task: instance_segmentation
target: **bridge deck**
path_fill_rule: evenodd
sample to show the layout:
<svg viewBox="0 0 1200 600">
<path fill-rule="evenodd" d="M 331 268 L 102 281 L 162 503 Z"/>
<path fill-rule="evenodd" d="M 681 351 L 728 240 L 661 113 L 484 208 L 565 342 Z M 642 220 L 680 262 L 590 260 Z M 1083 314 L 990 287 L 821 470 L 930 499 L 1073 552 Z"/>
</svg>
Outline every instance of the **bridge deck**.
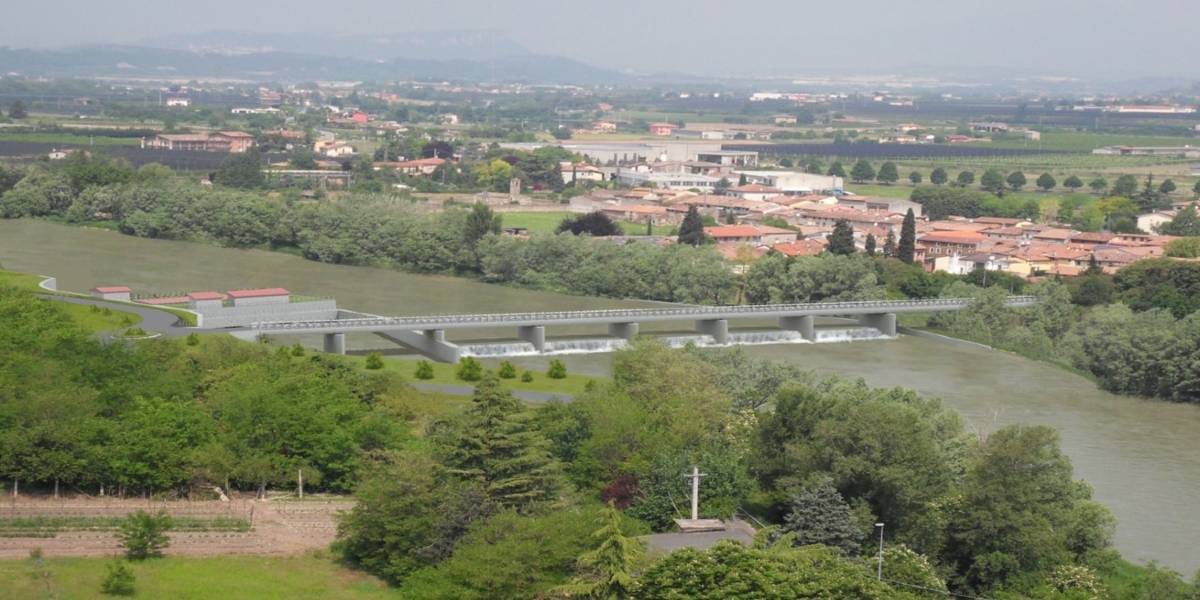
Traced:
<svg viewBox="0 0 1200 600">
<path fill-rule="evenodd" d="M 749 318 L 768 318 L 810 316 L 848 316 L 893 313 L 927 312 L 964 309 L 974 301 L 970 298 L 939 298 L 901 301 L 868 301 L 732 306 L 691 306 L 676 308 L 624 309 L 545 312 L 357 318 L 320 321 L 276 322 L 253 323 L 247 329 L 264 334 L 376 332 L 394 330 L 436 330 L 472 328 L 631 323 Z M 1027 307 L 1037 304 L 1036 296 L 1010 296 L 1005 300 L 1008 307 Z"/>
</svg>

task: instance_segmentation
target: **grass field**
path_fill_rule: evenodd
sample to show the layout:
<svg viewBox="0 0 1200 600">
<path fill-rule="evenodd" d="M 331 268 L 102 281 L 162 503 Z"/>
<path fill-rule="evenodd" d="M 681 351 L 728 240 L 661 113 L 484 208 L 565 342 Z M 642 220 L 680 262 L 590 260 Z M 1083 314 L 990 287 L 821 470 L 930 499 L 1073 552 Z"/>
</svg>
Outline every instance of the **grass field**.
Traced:
<svg viewBox="0 0 1200 600">
<path fill-rule="evenodd" d="M 525 228 L 531 233 L 553 233 L 563 219 L 575 215 L 568 211 L 556 211 L 554 212 L 501 212 L 502 227 L 508 228 L 512 227 Z"/>
<path fill-rule="evenodd" d="M 67 303 L 63 302 L 58 305 L 87 332 L 94 333 L 118 330 L 134 326 L 142 321 L 142 317 L 134 313 L 121 311 L 114 308 L 96 309 L 92 306 Z"/>
<path fill-rule="evenodd" d="M 93 311 L 87 306 L 64 303 L 60 305 L 66 312 L 78 321 L 90 332 L 108 331 L 137 324 L 143 319 L 136 314 L 120 310 L 121 302 L 110 302 L 109 312 Z M 40 288 L 39 283 L 45 278 L 39 275 L 0 270 L 0 285 L 8 285 L 38 293 L 80 297 L 86 297 L 81 294 L 47 290 Z M 164 307 L 154 307 L 158 310 L 162 310 L 177 315 L 188 325 L 196 326 L 196 315 L 188 311 Z"/>
<path fill-rule="evenodd" d="M 1182 146 L 1187 144 L 1196 145 L 1198 141 L 1195 136 L 1158 136 L 1115 134 L 1063 131 L 1043 131 L 1039 141 L 1014 140 L 998 140 L 993 142 L 991 146 L 1006 148 L 1021 148 L 1045 150 L 1060 150 L 1080 152 L 1089 152 L 1096 148 L 1113 145 L 1146 146 Z"/>
<path fill-rule="evenodd" d="M 523 382 L 518 378 L 504 380 L 504 384 L 511 389 L 575 395 L 583 393 L 590 382 L 602 381 L 599 378 L 568 373 L 564 379 L 550 379 L 544 371 L 538 372 L 534 371 L 532 382 Z M 447 384 L 471 386 L 474 382 L 467 382 L 457 378 L 456 373 L 457 365 L 429 361 L 433 368 L 434 378 L 420 381 L 413 376 L 418 361 L 406 359 L 385 359 L 383 371 L 397 372 L 409 381 L 415 383 Z M 365 369 L 365 356 L 350 355 L 344 358 Z M 484 368 L 490 367 L 493 361 L 487 360 Z M 522 371 L 518 366 L 518 374 Z"/>
<path fill-rule="evenodd" d="M 71 145 L 120 146 L 131 146 L 140 144 L 138 138 L 126 138 L 108 137 L 101 135 L 91 136 L 68 134 L 44 133 L 16 133 L 0 132 L 0 141 L 28 142 Z"/>
<path fill-rule="evenodd" d="M 324 554 L 292 557 L 232 556 L 199 558 L 173 557 L 130 563 L 136 579 L 134 598 L 186 600 L 226 600 L 238 598 L 265 600 L 337 599 L 346 600 L 400 598 L 380 580 L 342 567 Z M 109 559 L 93 558 L 49 558 L 38 561 L 32 559 L 0 561 L 0 595 L 7 600 L 27 600 L 51 598 L 67 600 L 113 598 L 99 592 Z"/>
</svg>

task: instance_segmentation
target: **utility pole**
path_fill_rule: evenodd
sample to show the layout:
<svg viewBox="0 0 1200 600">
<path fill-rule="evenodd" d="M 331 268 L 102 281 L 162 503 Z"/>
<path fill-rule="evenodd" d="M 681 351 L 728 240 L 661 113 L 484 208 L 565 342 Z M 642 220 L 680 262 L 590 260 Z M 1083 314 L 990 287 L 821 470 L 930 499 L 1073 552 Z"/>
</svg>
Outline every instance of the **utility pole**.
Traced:
<svg viewBox="0 0 1200 600">
<path fill-rule="evenodd" d="M 883 552 L 883 548 L 884 540 L 883 536 L 884 532 L 884 523 L 881 522 L 874 525 L 879 528 L 879 546 L 877 574 L 877 580 L 882 580 Z"/>
</svg>

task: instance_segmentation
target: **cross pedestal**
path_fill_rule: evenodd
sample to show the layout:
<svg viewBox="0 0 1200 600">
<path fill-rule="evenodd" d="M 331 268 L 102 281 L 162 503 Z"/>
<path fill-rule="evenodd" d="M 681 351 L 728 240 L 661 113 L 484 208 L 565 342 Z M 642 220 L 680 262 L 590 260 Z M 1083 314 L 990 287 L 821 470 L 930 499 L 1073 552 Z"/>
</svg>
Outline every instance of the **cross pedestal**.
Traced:
<svg viewBox="0 0 1200 600">
<path fill-rule="evenodd" d="M 698 514 L 698 502 L 699 480 L 706 475 L 701 473 L 697 466 L 693 466 L 692 473 L 683 476 L 691 479 L 692 484 L 691 497 L 691 519 L 675 519 L 675 522 L 682 532 L 686 533 L 708 531 L 725 530 L 725 525 L 720 519 L 699 519 Z"/>
</svg>

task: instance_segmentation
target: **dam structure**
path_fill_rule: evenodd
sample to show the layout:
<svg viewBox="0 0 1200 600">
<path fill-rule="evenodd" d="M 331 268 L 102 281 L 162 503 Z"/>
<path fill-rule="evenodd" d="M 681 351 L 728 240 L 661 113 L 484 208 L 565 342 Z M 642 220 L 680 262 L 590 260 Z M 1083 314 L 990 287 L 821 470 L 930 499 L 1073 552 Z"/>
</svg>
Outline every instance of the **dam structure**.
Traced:
<svg viewBox="0 0 1200 600">
<path fill-rule="evenodd" d="M 878 331 L 876 338 L 894 338 L 897 334 L 896 318 L 898 314 L 963 310 L 975 301 L 971 298 L 937 298 L 933 299 L 834 302 L 725 306 L 685 306 L 661 308 L 387 317 L 340 311 L 337 319 L 257 322 L 230 332 L 241 337 L 324 334 L 324 351 L 343 355 L 346 350 L 345 335 L 349 333 L 371 333 L 441 362 L 457 362 L 461 356 L 476 354 L 446 339 L 446 331 L 460 329 L 501 329 L 515 332 L 515 339 L 527 344 L 533 354 L 552 352 L 558 343 L 547 341 L 546 328 L 556 326 L 605 325 L 610 339 L 625 341 L 633 339 L 644 323 L 691 322 L 700 340 L 720 346 L 751 342 L 754 337 L 730 332 L 729 321 L 739 319 L 777 319 L 779 329 L 802 341 L 817 342 L 820 337 L 814 323 L 817 317 L 854 318 L 862 327 Z M 1035 296 L 1008 296 L 1005 305 L 1014 308 L 1031 307 L 1039 302 Z"/>
</svg>

